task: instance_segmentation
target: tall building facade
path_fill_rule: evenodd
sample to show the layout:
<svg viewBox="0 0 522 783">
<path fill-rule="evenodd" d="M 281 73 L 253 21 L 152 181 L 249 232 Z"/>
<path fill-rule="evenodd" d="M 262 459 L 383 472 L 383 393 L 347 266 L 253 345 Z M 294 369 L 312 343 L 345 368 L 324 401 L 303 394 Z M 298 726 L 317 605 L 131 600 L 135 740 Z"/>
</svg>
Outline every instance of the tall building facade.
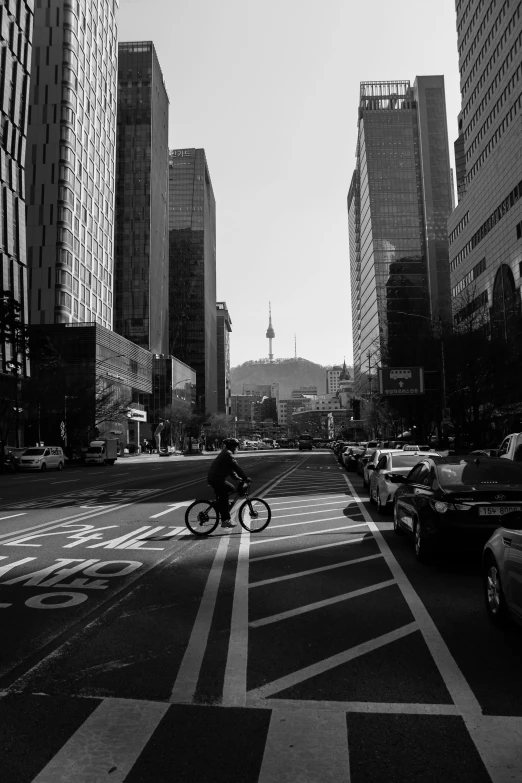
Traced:
<svg viewBox="0 0 522 783">
<path fill-rule="evenodd" d="M 339 381 L 343 368 L 340 366 L 334 366 L 331 368 L 326 370 L 326 394 L 331 394 L 337 392 L 339 387 Z"/>
<path fill-rule="evenodd" d="M 30 317 L 33 324 L 93 322 L 111 330 L 113 322 L 113 252 L 116 128 L 117 60 L 117 0 L 78 0 L 72 4 L 58 0 L 47 0 L 46 4 L 37 3 L 35 10 L 26 170 L 28 263 L 30 279 Z"/>
<path fill-rule="evenodd" d="M 218 412 L 231 415 L 232 411 L 231 402 L 230 354 L 230 334 L 232 330 L 232 322 L 227 307 L 226 302 L 217 302 L 216 306 L 217 314 L 217 376 L 218 392 L 217 396 Z"/>
<path fill-rule="evenodd" d="M 461 99 L 461 109 L 458 119 L 458 136 L 455 145 L 458 203 L 448 222 L 450 249 L 451 288 L 455 322 L 460 323 L 469 315 L 484 306 L 489 309 L 492 334 L 509 335 L 520 312 L 520 288 L 522 281 L 522 11 L 520 4 L 481 2 L 475 9 L 469 0 L 459 0 L 456 6 Z"/>
<path fill-rule="evenodd" d="M 412 88 L 409 82 L 361 82 L 358 125 L 357 162 L 348 195 L 348 206 L 353 322 L 354 376 L 355 394 L 360 393 L 363 381 L 362 371 L 369 365 L 371 373 L 376 364 L 407 365 L 417 363 L 421 358 L 416 352 L 417 341 L 409 339 L 412 333 L 429 335 L 440 321 L 447 322 L 451 317 L 448 246 L 446 226 L 451 209 L 451 188 L 444 85 L 443 76 L 417 77 Z"/>
<path fill-rule="evenodd" d="M 27 285 L 26 230 L 25 218 L 26 204 L 25 171 L 28 105 L 32 48 L 34 0 L 25 0 L 21 2 L 0 5 L 0 249 L 1 290 L 18 303 L 20 321 L 26 324 L 28 316 Z M 3 323 L 0 344 L 0 395 L 1 417 L 5 423 L 15 407 L 17 412 L 10 432 L 3 435 L 14 445 L 20 445 L 20 427 L 17 418 L 20 383 L 27 375 L 29 370 L 26 356 L 17 334 L 7 334 Z"/>
<path fill-rule="evenodd" d="M 169 329 L 170 353 L 196 370 L 196 409 L 213 413 L 218 411 L 216 294 L 216 213 L 215 200 L 204 149 L 191 149 L 171 150 L 169 157 Z"/>
<path fill-rule="evenodd" d="M 118 86 L 114 282 L 114 330 L 155 354 L 168 354 L 168 122 L 169 100 L 153 42 L 120 42 L 118 49 Z"/>
</svg>

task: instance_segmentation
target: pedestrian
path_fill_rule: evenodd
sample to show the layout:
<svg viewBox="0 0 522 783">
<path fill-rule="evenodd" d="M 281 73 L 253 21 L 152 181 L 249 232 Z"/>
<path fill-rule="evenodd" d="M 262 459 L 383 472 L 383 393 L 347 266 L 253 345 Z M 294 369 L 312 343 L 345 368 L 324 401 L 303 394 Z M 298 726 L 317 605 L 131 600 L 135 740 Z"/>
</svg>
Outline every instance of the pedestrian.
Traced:
<svg viewBox="0 0 522 783">
<path fill-rule="evenodd" d="M 146 438 L 144 438 L 142 444 L 142 451 L 143 453 L 147 453 L 147 449 L 148 443 Z"/>
</svg>

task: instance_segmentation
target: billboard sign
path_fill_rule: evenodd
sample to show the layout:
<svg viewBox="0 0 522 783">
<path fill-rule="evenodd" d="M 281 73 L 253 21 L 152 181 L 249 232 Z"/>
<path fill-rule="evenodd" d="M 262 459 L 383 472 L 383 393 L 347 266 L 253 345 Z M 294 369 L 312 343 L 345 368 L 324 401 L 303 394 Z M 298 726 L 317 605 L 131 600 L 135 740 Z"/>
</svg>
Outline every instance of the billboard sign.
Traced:
<svg viewBox="0 0 522 783">
<path fill-rule="evenodd" d="M 424 375 L 422 367 L 386 367 L 378 369 L 379 377 L 379 390 L 380 394 L 395 397 L 424 394 L 425 390 L 424 383 Z"/>
</svg>

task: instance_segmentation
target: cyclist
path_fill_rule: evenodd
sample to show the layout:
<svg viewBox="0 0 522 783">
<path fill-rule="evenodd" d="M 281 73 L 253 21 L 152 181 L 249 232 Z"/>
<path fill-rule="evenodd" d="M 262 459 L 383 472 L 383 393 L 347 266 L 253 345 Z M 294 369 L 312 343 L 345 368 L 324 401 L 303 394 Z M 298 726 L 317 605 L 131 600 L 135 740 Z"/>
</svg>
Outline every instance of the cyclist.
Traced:
<svg viewBox="0 0 522 783">
<path fill-rule="evenodd" d="M 239 446 L 239 442 L 234 438 L 229 438 L 224 440 L 223 445 L 223 449 L 211 464 L 207 477 L 208 483 L 215 491 L 217 501 L 216 505 L 221 519 L 221 527 L 226 528 L 232 528 L 237 525 L 230 518 L 229 500 L 228 495 L 236 489 L 232 483 L 226 480 L 228 475 L 248 483 L 250 480 L 235 459 L 233 455 Z"/>
</svg>

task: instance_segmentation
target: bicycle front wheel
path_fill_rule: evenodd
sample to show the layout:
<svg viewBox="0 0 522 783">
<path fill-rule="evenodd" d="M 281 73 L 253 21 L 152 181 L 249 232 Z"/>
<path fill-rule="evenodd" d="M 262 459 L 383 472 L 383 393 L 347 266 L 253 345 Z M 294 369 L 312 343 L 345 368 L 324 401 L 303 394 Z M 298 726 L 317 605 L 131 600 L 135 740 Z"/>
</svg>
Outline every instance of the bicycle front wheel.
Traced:
<svg viewBox="0 0 522 783">
<path fill-rule="evenodd" d="M 238 516 L 241 526 L 246 530 L 250 532 L 260 532 L 266 528 L 270 522 L 271 518 L 271 510 L 268 504 L 263 500 L 259 498 L 248 498 L 240 507 Z"/>
<path fill-rule="evenodd" d="M 214 506 L 210 501 L 200 500 L 195 500 L 187 509 L 185 515 L 185 522 L 188 529 L 196 536 L 206 536 L 212 533 L 218 525 L 219 521 L 219 516 Z"/>
</svg>

